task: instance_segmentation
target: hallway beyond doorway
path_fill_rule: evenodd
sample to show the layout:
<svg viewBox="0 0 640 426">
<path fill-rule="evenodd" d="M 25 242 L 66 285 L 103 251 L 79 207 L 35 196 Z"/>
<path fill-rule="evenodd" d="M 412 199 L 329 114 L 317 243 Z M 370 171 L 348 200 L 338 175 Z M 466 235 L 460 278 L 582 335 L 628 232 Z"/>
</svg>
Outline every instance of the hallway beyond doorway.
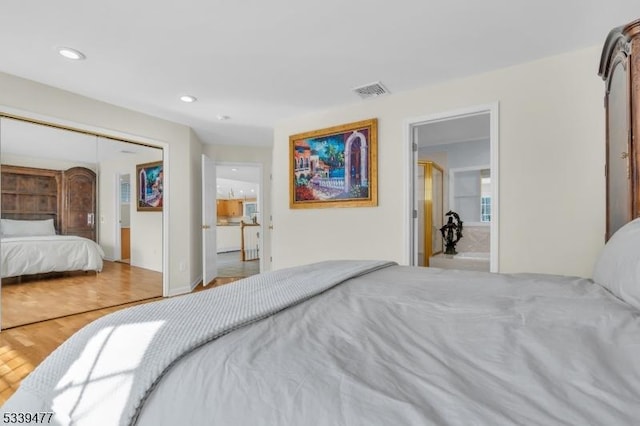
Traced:
<svg viewBox="0 0 640 426">
<path fill-rule="evenodd" d="M 218 271 L 218 277 L 246 277 L 258 274 L 260 271 L 259 259 L 248 261 L 241 261 L 241 251 L 233 251 L 229 252 L 217 253 Z"/>
</svg>

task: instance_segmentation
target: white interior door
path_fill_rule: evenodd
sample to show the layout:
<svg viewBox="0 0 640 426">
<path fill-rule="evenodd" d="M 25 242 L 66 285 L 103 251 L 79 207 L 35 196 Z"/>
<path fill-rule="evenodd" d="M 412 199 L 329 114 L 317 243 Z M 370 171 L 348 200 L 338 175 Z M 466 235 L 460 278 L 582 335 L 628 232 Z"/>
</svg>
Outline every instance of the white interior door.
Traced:
<svg viewBox="0 0 640 426">
<path fill-rule="evenodd" d="M 216 235 L 217 210 L 216 205 L 216 173 L 214 161 L 203 154 L 202 157 L 202 244 L 203 266 L 203 286 L 206 286 L 216 278 L 217 274 L 217 258 Z"/>
</svg>

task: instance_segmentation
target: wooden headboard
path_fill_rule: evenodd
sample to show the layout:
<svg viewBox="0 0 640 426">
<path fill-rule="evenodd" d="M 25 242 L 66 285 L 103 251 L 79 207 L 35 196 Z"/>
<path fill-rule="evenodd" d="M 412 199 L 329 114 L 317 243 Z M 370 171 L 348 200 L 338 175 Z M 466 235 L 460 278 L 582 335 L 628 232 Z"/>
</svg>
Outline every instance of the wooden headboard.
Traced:
<svg viewBox="0 0 640 426">
<path fill-rule="evenodd" d="M 56 231 L 61 232 L 61 220 L 60 213 L 62 209 L 62 199 L 61 195 L 62 183 L 62 171 L 7 165 L 0 166 L 1 174 L 1 217 L 7 219 L 36 220 L 53 218 Z"/>
</svg>

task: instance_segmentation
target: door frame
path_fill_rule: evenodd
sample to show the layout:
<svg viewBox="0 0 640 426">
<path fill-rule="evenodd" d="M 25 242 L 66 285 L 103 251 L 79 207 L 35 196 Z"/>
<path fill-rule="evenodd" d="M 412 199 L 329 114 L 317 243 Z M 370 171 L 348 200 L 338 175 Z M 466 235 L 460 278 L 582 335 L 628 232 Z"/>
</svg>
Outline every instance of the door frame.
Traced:
<svg viewBox="0 0 640 426">
<path fill-rule="evenodd" d="M 415 132 L 417 127 L 426 124 L 489 113 L 490 129 L 490 156 L 492 207 L 492 220 L 490 224 L 490 272 L 499 272 L 499 141 L 499 101 L 495 102 L 404 119 L 403 130 L 405 142 L 404 147 L 405 165 L 405 222 L 404 226 L 405 242 L 405 257 L 410 265 L 417 265 L 418 248 L 416 208 L 415 191 L 417 175 L 417 144 L 414 145 Z"/>
<path fill-rule="evenodd" d="M 258 168 L 259 175 L 257 184 L 259 185 L 257 199 L 257 206 L 261 216 L 261 220 L 259 230 L 260 234 L 259 243 L 259 254 L 260 252 L 259 264 L 260 272 L 265 271 L 264 247 L 265 225 L 264 223 L 267 219 L 264 214 L 264 191 L 265 189 L 263 164 L 254 162 L 238 162 L 216 161 L 216 166 L 239 167 L 253 167 Z"/>
</svg>

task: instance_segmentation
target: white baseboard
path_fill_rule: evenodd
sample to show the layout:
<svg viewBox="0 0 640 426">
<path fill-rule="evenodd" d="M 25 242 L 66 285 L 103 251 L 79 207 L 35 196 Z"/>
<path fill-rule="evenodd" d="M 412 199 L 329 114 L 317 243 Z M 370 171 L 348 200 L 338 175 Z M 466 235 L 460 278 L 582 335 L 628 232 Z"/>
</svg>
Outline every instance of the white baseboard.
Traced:
<svg viewBox="0 0 640 426">
<path fill-rule="evenodd" d="M 202 276 L 200 276 L 193 282 L 192 282 L 190 286 L 192 292 L 202 281 L 203 281 Z"/>
<path fill-rule="evenodd" d="M 190 286 L 182 286 L 182 287 L 170 289 L 170 290 L 167 296 L 170 297 L 186 294 L 190 293 L 192 291 L 191 290 Z"/>
<path fill-rule="evenodd" d="M 168 297 L 191 293 L 196 287 L 196 286 L 202 282 L 202 278 L 203 277 L 199 276 L 193 282 L 188 285 L 177 288 L 174 288 L 169 291 Z"/>
</svg>

